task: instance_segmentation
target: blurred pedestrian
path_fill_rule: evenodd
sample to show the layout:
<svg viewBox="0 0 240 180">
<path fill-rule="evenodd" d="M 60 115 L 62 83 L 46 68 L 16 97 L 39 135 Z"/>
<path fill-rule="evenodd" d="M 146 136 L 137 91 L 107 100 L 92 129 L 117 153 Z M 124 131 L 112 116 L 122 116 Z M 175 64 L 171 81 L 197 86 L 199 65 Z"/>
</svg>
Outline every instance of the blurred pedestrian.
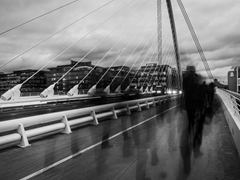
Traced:
<svg viewBox="0 0 240 180">
<path fill-rule="evenodd" d="M 212 81 L 208 86 L 207 92 L 208 96 L 208 106 L 211 110 L 212 108 L 213 102 L 215 90 L 215 85 Z"/>
<path fill-rule="evenodd" d="M 193 129 L 195 116 L 197 111 L 201 105 L 202 101 L 200 94 L 200 84 L 202 80 L 201 76 L 197 74 L 194 66 L 187 66 L 187 68 L 186 72 L 183 76 L 183 87 L 184 95 L 185 107 L 187 112 L 188 120 L 188 129 L 191 130 Z"/>
</svg>

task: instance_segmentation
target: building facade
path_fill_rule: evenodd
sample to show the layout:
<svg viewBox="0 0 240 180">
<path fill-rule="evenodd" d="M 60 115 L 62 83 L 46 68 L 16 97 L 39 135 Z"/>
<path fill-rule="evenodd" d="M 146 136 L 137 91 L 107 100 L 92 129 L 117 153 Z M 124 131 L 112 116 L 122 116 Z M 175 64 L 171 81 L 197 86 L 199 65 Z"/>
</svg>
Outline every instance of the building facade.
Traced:
<svg viewBox="0 0 240 180">
<path fill-rule="evenodd" d="M 231 92 L 232 91 L 240 93 L 240 66 L 238 67 L 234 67 L 234 69 L 233 70 L 228 72 L 228 88 Z"/>
<path fill-rule="evenodd" d="M 98 66 L 94 66 L 90 61 L 88 62 L 81 62 L 77 64 L 76 66 L 77 62 L 72 60 L 70 64 L 57 66 L 57 67 L 48 68 L 48 72 L 46 73 L 47 79 L 47 86 L 49 86 L 55 83 L 66 73 L 66 74 L 55 86 L 54 91 L 55 89 L 55 94 L 65 94 L 73 87 L 79 83 L 80 83 L 79 88 L 79 92 L 82 93 L 87 93 L 88 90 L 94 85 L 95 85 L 102 76 L 106 71 L 109 68 L 106 68 Z M 102 88 L 106 86 L 111 80 L 111 71 L 109 71 L 102 79 L 98 84 L 97 88 Z M 75 65 L 76 65 L 72 70 L 69 70 Z"/>
<path fill-rule="evenodd" d="M 107 84 L 111 83 L 112 80 L 114 79 L 114 80 L 111 86 L 111 90 L 115 90 L 121 83 L 122 89 L 125 89 L 129 84 L 132 77 L 133 79 L 134 73 L 135 71 L 131 69 L 127 66 L 114 66 L 110 68 L 110 72 L 108 78 L 106 78 L 110 80 Z"/>
<path fill-rule="evenodd" d="M 113 91 L 121 84 L 122 89 L 124 89 L 130 85 L 130 82 L 136 87 L 144 86 L 144 88 L 150 85 L 166 88 L 173 88 L 177 86 L 177 71 L 173 68 L 168 65 L 158 65 L 155 63 L 147 64 L 139 69 L 134 69 L 127 66 L 121 66 L 105 67 L 95 66 L 90 62 L 81 62 L 76 65 L 76 61 L 72 60 L 70 64 L 56 66 L 50 68 L 46 71 L 40 71 L 35 75 L 21 87 L 21 96 L 38 95 L 48 87 L 53 84 L 55 84 L 54 90 L 56 94 L 66 94 L 71 88 L 80 83 L 79 88 L 79 93 L 86 93 L 91 87 L 97 83 L 97 89 L 103 89 L 111 83 L 111 90 Z M 28 78 L 38 71 L 29 69 L 27 70 L 21 70 L 15 71 L 11 73 L 0 73 L 0 94 L 2 94 L 16 85 L 24 82 Z"/>
<path fill-rule="evenodd" d="M 178 74 L 176 69 L 168 65 L 159 65 L 156 63 L 151 63 L 149 64 L 144 65 L 146 66 L 141 66 L 136 77 L 133 82 L 134 83 L 139 87 L 146 87 L 149 85 L 153 85 L 154 87 L 159 86 L 163 88 L 164 89 L 171 88 L 175 88 L 177 89 L 179 84 L 178 79 Z"/>
<path fill-rule="evenodd" d="M 18 77 L 13 73 L 1 73 L 0 76 L 0 94 L 2 94 L 16 85 L 20 82 Z"/>
<path fill-rule="evenodd" d="M 36 70 L 29 69 L 27 70 L 18 70 L 11 73 L 4 73 L 0 74 L 0 94 L 2 94 L 15 86 L 15 85 L 23 83 L 24 81 L 32 75 L 38 71 Z M 21 96 L 38 95 L 46 88 L 46 80 L 45 71 L 39 71 L 35 76 L 25 83 L 23 85 L 21 88 Z"/>
</svg>

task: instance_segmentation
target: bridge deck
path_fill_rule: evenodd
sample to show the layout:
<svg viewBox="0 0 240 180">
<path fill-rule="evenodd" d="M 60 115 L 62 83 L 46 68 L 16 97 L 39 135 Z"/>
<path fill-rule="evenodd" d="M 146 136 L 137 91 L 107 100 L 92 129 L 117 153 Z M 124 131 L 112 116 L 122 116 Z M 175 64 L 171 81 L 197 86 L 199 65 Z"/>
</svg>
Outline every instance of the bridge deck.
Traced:
<svg viewBox="0 0 240 180">
<path fill-rule="evenodd" d="M 87 126 L 76 130 L 70 135 L 55 135 L 47 139 L 44 139 L 33 142 L 31 147 L 25 149 L 15 148 L 0 151 L 0 175 L 1 179 L 19 179 L 27 176 L 36 179 L 109 179 L 137 180 L 146 179 L 193 179 L 195 180 L 232 179 L 240 180 L 240 161 L 221 108 L 217 100 L 215 102 L 215 113 L 212 118 L 208 117 L 204 126 L 200 153 L 194 153 L 185 128 L 186 116 L 186 112 L 178 107 L 173 107 L 177 104 L 169 104 L 163 108 L 158 107 L 140 112 L 134 113 L 130 116 L 122 116 L 115 120 L 101 122 L 99 126 Z M 98 143 L 107 132 L 112 139 L 109 142 L 102 145 Z"/>
</svg>

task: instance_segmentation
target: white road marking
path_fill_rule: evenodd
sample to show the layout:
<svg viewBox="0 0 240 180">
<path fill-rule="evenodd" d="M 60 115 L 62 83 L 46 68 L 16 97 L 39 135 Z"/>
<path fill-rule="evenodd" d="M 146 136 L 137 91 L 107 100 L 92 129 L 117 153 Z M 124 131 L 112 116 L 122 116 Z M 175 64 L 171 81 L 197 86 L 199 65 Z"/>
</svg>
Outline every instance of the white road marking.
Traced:
<svg viewBox="0 0 240 180">
<path fill-rule="evenodd" d="M 110 140 L 118 136 L 143 124 L 159 116 L 164 113 L 177 107 L 178 106 L 174 106 L 164 111 L 149 118 L 135 125 L 128 128 L 113 135 L 108 138 L 107 140 L 101 141 L 86 148 L 76 153 L 66 157 L 48 166 L 33 173 L 20 179 L 21 180 L 27 180 L 37 176 L 59 165 L 73 158 L 98 146 L 102 144 L 102 142 L 104 142 L 108 140 Z"/>
</svg>

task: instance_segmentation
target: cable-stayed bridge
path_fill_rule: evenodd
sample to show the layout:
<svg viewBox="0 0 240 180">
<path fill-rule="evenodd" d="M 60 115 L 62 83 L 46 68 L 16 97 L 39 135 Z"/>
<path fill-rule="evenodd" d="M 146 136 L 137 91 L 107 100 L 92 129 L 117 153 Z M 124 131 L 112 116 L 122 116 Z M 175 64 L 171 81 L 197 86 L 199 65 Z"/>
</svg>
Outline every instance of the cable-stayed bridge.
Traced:
<svg viewBox="0 0 240 180">
<path fill-rule="evenodd" d="M 240 179 L 239 110 L 240 94 L 216 87 L 213 101 L 207 89 L 204 95 L 202 91 L 190 92 L 193 97 L 203 100 L 203 105 L 198 110 L 194 109 L 194 98 L 189 102 L 187 98 L 186 77 L 189 71 L 195 71 L 195 66 L 190 66 L 183 56 L 184 49 L 181 45 L 181 33 L 188 34 L 192 40 L 192 47 L 195 51 L 195 61 L 196 71 L 202 78 L 199 88 L 213 83 L 214 78 L 197 35 L 182 1 L 160 0 L 151 1 L 143 0 L 125 0 L 121 2 L 112 0 L 101 3 L 78 17 L 75 17 L 60 28 L 26 47 L 0 64 L 1 77 L 0 124 L 0 174 L 2 179 L 138 179 Z M 0 32 L 0 39 L 9 36 L 18 30 L 42 20 L 46 21 L 55 13 L 66 11 L 70 12 L 82 2 L 79 0 L 74 0 L 28 19 Z M 20 68 L 11 73 L 7 72 L 12 64 L 17 64 L 26 57 L 33 55 L 45 56 L 35 64 L 24 69 Z M 69 40 L 51 56 L 40 53 L 41 47 L 46 46 L 49 41 L 58 41 L 67 37 Z M 181 19 L 188 31 L 184 32 L 178 32 L 177 20 Z M 77 50 L 78 56 L 69 58 L 72 50 Z M 66 58 L 71 59 L 70 63 L 58 63 Z M 176 8 L 181 14 L 180 18 L 175 15 Z M 195 112 L 191 123 L 191 112 Z M 152 10 L 146 12 L 147 7 Z M 135 9 L 142 9 L 141 13 Z M 74 36 L 76 30 L 80 32 Z M 204 102 L 205 96 L 208 101 Z"/>
</svg>

